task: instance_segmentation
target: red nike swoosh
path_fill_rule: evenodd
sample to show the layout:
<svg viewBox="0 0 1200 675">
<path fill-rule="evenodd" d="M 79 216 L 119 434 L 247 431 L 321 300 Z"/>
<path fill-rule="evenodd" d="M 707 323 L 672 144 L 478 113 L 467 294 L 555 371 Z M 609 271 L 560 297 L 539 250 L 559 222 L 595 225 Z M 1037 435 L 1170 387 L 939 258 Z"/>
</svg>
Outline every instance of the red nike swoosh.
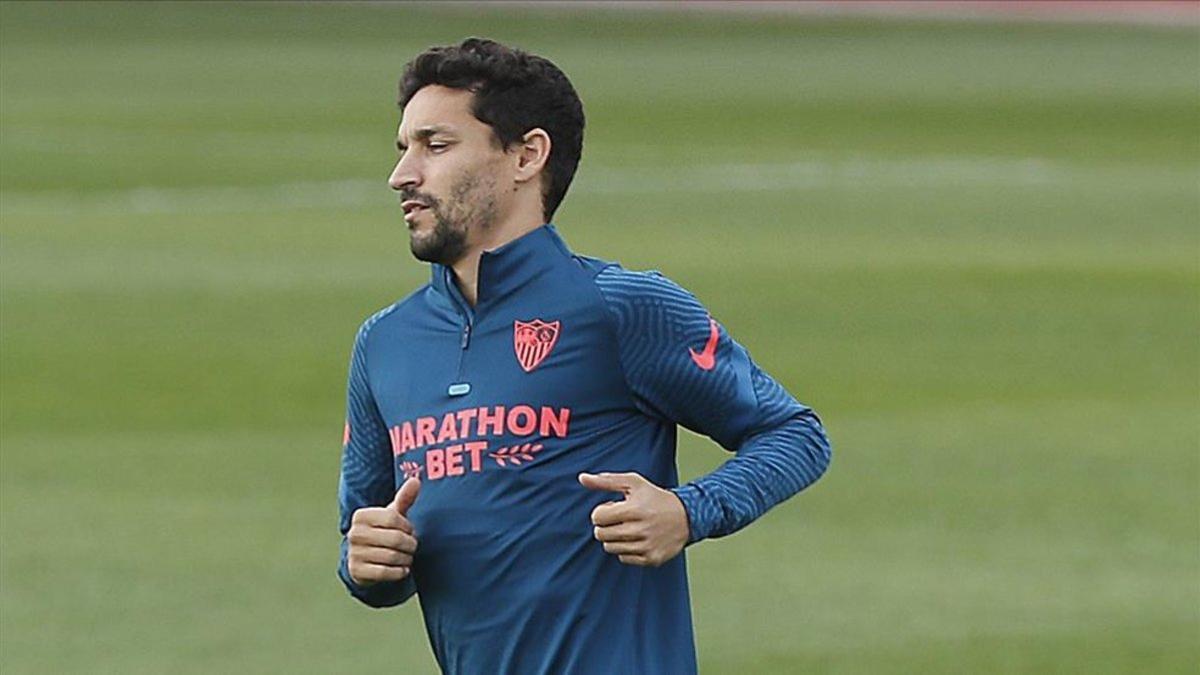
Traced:
<svg viewBox="0 0 1200 675">
<path fill-rule="evenodd" d="M 689 352 L 692 359 L 697 366 L 703 370 L 707 371 L 712 370 L 715 366 L 715 354 L 719 336 L 718 326 L 716 321 L 710 318 L 710 334 L 702 352 L 697 352 L 693 349 L 689 348 Z"/>
</svg>

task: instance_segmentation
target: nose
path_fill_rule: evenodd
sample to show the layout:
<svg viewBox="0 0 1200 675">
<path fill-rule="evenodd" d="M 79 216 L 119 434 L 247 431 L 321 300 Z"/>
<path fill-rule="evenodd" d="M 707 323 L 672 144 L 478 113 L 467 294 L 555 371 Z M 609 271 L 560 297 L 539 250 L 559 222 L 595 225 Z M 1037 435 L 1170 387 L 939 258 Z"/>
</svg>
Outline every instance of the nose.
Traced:
<svg viewBox="0 0 1200 675">
<path fill-rule="evenodd" d="M 414 161 L 407 161 L 411 155 L 407 152 L 396 164 L 388 179 L 388 184 L 390 188 L 397 191 L 414 188 L 420 184 L 420 176 L 416 169 Z"/>
</svg>

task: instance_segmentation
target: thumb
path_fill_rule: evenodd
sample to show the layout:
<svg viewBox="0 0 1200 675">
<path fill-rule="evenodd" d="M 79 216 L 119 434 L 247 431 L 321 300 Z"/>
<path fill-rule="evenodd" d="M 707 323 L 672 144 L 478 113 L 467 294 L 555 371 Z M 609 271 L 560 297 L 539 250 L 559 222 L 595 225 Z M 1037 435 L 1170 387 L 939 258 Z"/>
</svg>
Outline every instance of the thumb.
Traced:
<svg viewBox="0 0 1200 675">
<path fill-rule="evenodd" d="M 415 501 L 418 495 L 421 483 L 419 479 L 415 477 L 410 477 L 402 484 L 389 507 L 397 511 L 402 515 L 406 515 L 409 509 Z"/>
<path fill-rule="evenodd" d="M 597 474 L 581 473 L 577 476 L 579 481 L 586 489 L 626 493 L 646 481 L 643 477 L 636 473 L 611 473 L 605 472 Z"/>
</svg>

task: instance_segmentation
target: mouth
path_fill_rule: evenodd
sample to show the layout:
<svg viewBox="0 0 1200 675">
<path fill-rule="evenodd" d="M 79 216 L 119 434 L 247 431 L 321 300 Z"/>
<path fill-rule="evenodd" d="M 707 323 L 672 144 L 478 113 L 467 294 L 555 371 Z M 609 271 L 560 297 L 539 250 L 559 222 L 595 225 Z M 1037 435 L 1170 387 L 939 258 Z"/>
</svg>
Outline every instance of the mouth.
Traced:
<svg viewBox="0 0 1200 675">
<path fill-rule="evenodd" d="M 406 221 L 410 221 L 419 213 L 428 208 L 427 205 L 422 202 L 415 200 L 406 200 L 400 204 L 404 214 L 404 218 Z"/>
</svg>

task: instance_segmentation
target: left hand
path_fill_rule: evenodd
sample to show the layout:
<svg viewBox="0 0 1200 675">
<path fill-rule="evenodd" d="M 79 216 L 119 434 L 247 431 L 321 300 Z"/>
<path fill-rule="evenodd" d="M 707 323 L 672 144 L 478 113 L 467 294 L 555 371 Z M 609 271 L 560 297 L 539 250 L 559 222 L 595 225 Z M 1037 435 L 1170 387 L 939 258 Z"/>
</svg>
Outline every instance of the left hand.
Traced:
<svg viewBox="0 0 1200 675">
<path fill-rule="evenodd" d="M 605 473 L 595 474 L 581 473 L 578 477 L 579 482 L 588 489 L 623 493 L 625 500 L 606 502 L 596 507 L 591 514 L 595 538 L 602 543 L 606 552 L 617 555 L 620 562 L 631 565 L 657 567 L 672 559 L 682 551 L 689 537 L 689 523 L 683 504 L 673 492 L 658 487 L 637 473 Z"/>
</svg>

